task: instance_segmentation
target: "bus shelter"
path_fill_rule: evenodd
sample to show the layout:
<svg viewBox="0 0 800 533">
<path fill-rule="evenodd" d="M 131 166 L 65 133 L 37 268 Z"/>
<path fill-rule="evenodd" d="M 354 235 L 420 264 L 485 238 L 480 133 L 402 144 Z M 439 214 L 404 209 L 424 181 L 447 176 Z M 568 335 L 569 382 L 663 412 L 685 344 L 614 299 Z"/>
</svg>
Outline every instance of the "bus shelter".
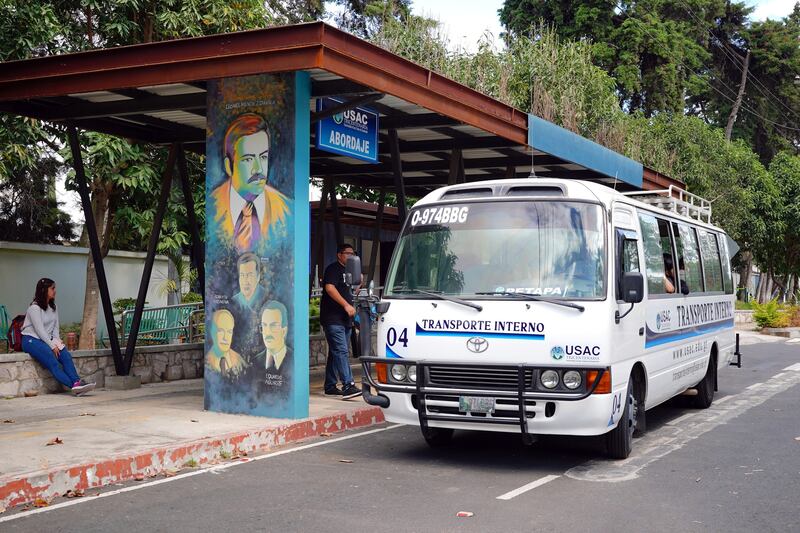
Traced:
<svg viewBox="0 0 800 533">
<path fill-rule="evenodd" d="M 679 183 L 578 135 L 487 96 L 324 23 L 313 23 L 91 51 L 0 64 L 0 111 L 66 125 L 116 372 L 124 376 L 130 372 L 142 311 L 173 176 L 176 169 L 189 216 L 193 260 L 205 289 L 206 327 L 205 404 L 211 410 L 300 419 L 308 415 L 308 302 L 311 258 L 319 259 L 322 231 L 310 242 L 310 224 L 322 225 L 327 203 L 337 212 L 335 185 L 355 184 L 381 192 L 373 230 L 378 236 L 387 191 L 397 195 L 399 223 L 405 221 L 407 200 L 441 186 L 495 178 L 564 177 L 602 182 L 621 190 L 660 189 Z M 78 130 L 96 131 L 170 148 L 127 346 L 119 346 L 81 154 Z M 199 235 L 185 160 L 186 151 L 206 155 L 206 238 Z M 309 219 L 309 177 L 321 178 L 323 185 L 317 220 Z"/>
</svg>

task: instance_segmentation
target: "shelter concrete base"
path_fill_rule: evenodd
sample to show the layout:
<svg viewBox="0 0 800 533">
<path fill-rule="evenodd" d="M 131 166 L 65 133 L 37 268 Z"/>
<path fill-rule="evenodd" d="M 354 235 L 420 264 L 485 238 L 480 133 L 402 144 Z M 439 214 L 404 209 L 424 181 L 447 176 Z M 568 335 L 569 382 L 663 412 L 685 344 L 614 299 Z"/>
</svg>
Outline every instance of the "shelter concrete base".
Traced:
<svg viewBox="0 0 800 533">
<path fill-rule="evenodd" d="M 110 390 L 128 390 L 140 388 L 142 385 L 141 376 L 135 375 L 130 375 L 126 376 L 108 376 L 105 381 L 106 388 Z"/>
</svg>

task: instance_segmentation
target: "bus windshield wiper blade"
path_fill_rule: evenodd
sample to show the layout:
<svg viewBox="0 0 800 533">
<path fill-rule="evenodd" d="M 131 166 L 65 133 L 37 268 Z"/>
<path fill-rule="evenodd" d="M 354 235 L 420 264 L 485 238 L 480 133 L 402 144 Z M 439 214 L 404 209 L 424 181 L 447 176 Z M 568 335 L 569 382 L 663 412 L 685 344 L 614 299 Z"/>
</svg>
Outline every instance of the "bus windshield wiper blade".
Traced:
<svg viewBox="0 0 800 533">
<path fill-rule="evenodd" d="M 530 294 L 504 291 L 492 291 L 490 292 L 477 292 L 476 295 L 499 295 L 510 296 L 533 301 L 540 301 L 573 308 L 577 309 L 581 312 L 585 312 L 585 308 L 581 305 L 570 302 L 562 301 L 553 299 L 545 298 Z"/>
<path fill-rule="evenodd" d="M 440 292 L 432 292 L 419 289 L 406 288 L 394 289 L 393 292 L 402 292 L 423 294 L 437 299 L 444 300 L 473 308 L 480 312 L 484 307 L 466 300 L 444 294 Z"/>
</svg>

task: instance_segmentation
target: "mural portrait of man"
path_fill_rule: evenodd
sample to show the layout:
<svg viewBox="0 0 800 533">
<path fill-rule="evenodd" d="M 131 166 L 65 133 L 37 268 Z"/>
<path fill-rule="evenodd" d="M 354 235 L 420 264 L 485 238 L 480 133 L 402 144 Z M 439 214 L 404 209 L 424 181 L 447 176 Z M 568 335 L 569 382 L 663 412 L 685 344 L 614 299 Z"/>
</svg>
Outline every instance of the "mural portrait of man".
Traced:
<svg viewBox="0 0 800 533">
<path fill-rule="evenodd" d="M 206 368 L 227 377 L 237 377 L 245 368 L 245 362 L 241 355 L 231 348 L 235 323 L 234 315 L 226 309 L 220 309 L 213 313 L 211 329 L 212 348 L 206 353 Z"/>
<path fill-rule="evenodd" d="M 287 309 L 283 304 L 272 299 L 264 305 L 260 314 L 260 322 L 259 327 L 264 346 L 264 350 L 256 355 L 254 366 L 267 370 L 263 382 L 267 391 L 273 388 L 287 392 L 291 382 L 292 358 L 292 349 L 286 345 L 288 326 Z"/>
<path fill-rule="evenodd" d="M 268 183 L 270 163 L 271 139 L 267 121 L 256 113 L 246 113 L 236 117 L 228 126 L 223 141 L 224 156 L 223 161 L 225 173 L 228 178 L 211 193 L 215 216 L 214 220 L 228 241 L 232 241 L 238 252 L 255 251 L 268 236 L 270 231 L 286 223 L 286 218 L 291 212 L 291 200 Z"/>
<path fill-rule="evenodd" d="M 233 295 L 233 300 L 239 307 L 249 309 L 254 313 L 258 311 L 265 298 L 265 291 L 260 282 L 261 278 L 259 263 L 259 258 L 253 252 L 246 252 L 238 257 L 237 264 L 239 287 L 239 292 Z"/>
</svg>

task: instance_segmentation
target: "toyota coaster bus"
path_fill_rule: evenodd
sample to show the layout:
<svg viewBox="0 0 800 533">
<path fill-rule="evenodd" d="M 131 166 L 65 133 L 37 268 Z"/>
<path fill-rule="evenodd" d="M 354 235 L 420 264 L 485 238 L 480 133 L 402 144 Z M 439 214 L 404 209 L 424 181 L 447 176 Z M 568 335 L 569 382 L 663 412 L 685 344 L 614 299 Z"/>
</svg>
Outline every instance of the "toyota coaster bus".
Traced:
<svg viewBox="0 0 800 533">
<path fill-rule="evenodd" d="M 730 256 L 736 246 L 721 229 L 710 224 L 710 203 L 679 189 L 624 194 L 595 183 L 551 178 L 478 182 L 445 187 L 428 194 L 410 210 L 392 258 L 382 298 L 377 307 L 377 354 L 363 358 L 365 401 L 382 407 L 387 421 L 420 426 L 423 437 L 433 447 L 448 442 L 455 429 L 518 432 L 529 442 L 537 435 L 604 435 L 610 457 L 627 458 L 634 436 L 645 431 L 645 411 L 689 389 L 696 407 L 710 407 L 716 390 L 718 369 L 729 363 L 734 356 L 734 300 Z"/>
</svg>

